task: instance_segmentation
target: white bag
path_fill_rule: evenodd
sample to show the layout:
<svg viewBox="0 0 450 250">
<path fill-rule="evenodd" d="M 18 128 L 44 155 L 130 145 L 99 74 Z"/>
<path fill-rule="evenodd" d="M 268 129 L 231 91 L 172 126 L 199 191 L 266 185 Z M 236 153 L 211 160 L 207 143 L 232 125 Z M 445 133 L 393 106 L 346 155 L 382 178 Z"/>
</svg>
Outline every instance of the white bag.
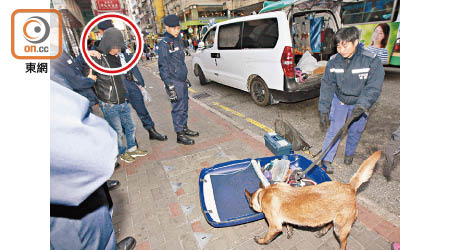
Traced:
<svg viewBox="0 0 450 250">
<path fill-rule="evenodd" d="M 312 74 L 315 69 L 319 66 L 316 59 L 311 55 L 309 51 L 305 51 L 303 55 L 299 61 L 297 65 L 302 71 L 303 72 L 308 74 Z"/>
<path fill-rule="evenodd" d="M 151 98 L 149 94 L 145 89 L 146 88 L 141 87 L 143 88 L 139 88 L 141 89 L 142 96 L 143 95 L 144 102 L 147 101 L 147 102 L 151 102 Z"/>
</svg>

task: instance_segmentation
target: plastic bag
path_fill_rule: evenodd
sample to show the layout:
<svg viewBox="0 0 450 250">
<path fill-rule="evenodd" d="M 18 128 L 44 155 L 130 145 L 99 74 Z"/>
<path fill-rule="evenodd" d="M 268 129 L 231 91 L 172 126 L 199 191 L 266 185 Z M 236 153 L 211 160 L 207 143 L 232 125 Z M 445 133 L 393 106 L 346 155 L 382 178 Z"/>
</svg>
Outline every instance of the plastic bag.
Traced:
<svg viewBox="0 0 450 250">
<path fill-rule="evenodd" d="M 311 55 L 309 51 L 305 51 L 303 55 L 299 61 L 297 65 L 302 71 L 303 72 L 308 74 L 312 74 L 315 69 L 319 66 L 316 59 Z"/>
<path fill-rule="evenodd" d="M 145 88 L 141 87 L 143 88 L 140 88 L 141 92 L 143 96 L 144 102 L 147 101 L 147 102 L 151 102 L 151 97 L 147 91 L 146 92 Z"/>
</svg>

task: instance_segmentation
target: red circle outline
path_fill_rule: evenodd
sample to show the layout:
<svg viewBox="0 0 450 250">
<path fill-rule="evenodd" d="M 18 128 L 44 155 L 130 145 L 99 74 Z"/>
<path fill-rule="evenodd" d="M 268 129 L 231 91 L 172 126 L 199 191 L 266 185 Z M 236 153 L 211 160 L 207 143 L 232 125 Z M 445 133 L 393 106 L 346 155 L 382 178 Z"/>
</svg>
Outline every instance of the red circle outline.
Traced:
<svg viewBox="0 0 450 250">
<path fill-rule="evenodd" d="M 111 14 L 107 14 L 99 16 L 91 21 L 88 26 L 85 27 L 82 34 L 81 48 L 83 56 L 87 62 L 89 66 L 103 73 L 108 74 L 112 74 L 116 75 L 129 69 L 139 58 L 137 51 L 142 51 L 142 39 L 141 34 L 135 24 L 130 20 L 126 17 L 118 14 L 113 13 Z M 97 64 L 91 60 L 89 55 L 87 53 L 87 47 L 86 38 L 88 33 L 92 28 L 95 25 L 104 19 L 108 19 L 111 18 L 118 18 L 126 22 L 132 27 L 136 34 L 138 40 L 138 44 L 137 49 L 132 58 L 131 62 L 129 62 L 127 66 L 121 69 L 115 70 L 105 70 L 97 66 Z"/>
</svg>

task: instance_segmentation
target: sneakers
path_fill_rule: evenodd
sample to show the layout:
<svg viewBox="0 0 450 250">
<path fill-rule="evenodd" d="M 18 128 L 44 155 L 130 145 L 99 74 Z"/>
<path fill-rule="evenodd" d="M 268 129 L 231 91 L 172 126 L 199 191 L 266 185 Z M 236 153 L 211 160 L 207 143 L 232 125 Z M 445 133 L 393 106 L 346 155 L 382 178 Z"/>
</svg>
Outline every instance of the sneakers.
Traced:
<svg viewBox="0 0 450 250">
<path fill-rule="evenodd" d="M 121 154 L 119 158 L 124 161 L 128 163 L 134 162 L 135 158 L 140 156 L 144 156 L 148 154 L 148 152 L 144 150 L 136 149 L 135 151 L 131 151 L 131 152 L 128 151 L 123 154 Z"/>
<path fill-rule="evenodd" d="M 135 151 L 127 152 L 130 156 L 134 158 L 137 157 L 144 156 L 148 154 L 148 152 L 144 150 L 136 149 Z"/>
<path fill-rule="evenodd" d="M 134 161 L 135 159 L 128 153 L 130 152 L 125 152 L 125 153 L 120 155 L 119 157 L 121 160 L 126 162 L 127 163 L 135 162 Z"/>
</svg>

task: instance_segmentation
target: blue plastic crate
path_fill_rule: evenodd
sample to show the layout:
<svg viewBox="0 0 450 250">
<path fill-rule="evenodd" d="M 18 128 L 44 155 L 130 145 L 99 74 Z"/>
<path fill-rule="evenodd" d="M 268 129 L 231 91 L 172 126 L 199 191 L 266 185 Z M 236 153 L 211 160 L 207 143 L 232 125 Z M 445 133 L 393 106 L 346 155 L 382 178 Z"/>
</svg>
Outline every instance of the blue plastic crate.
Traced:
<svg viewBox="0 0 450 250">
<path fill-rule="evenodd" d="M 214 227 L 225 227 L 238 225 L 262 219 L 264 218 L 264 213 L 258 213 L 251 209 L 245 197 L 244 191 L 246 188 L 249 192 L 253 192 L 258 189 L 260 180 L 251 165 L 251 159 L 245 159 L 226 162 L 217 164 L 212 167 L 202 169 L 199 178 L 199 191 L 201 207 L 203 213 L 208 223 Z M 318 184 L 331 180 L 324 170 L 320 167 L 316 165 L 305 175 L 314 181 Z M 311 164 L 310 160 L 298 154 L 288 154 L 287 159 L 291 162 L 289 167 L 296 168 L 301 168 L 304 170 Z M 283 156 L 269 156 L 271 157 L 256 158 L 255 160 L 260 162 L 261 166 L 265 165 L 276 159 L 281 160 Z"/>
<path fill-rule="evenodd" d="M 291 143 L 276 133 L 275 132 L 271 132 L 264 135 L 265 143 L 266 147 L 275 155 L 283 155 L 290 154 L 292 147 Z"/>
</svg>

